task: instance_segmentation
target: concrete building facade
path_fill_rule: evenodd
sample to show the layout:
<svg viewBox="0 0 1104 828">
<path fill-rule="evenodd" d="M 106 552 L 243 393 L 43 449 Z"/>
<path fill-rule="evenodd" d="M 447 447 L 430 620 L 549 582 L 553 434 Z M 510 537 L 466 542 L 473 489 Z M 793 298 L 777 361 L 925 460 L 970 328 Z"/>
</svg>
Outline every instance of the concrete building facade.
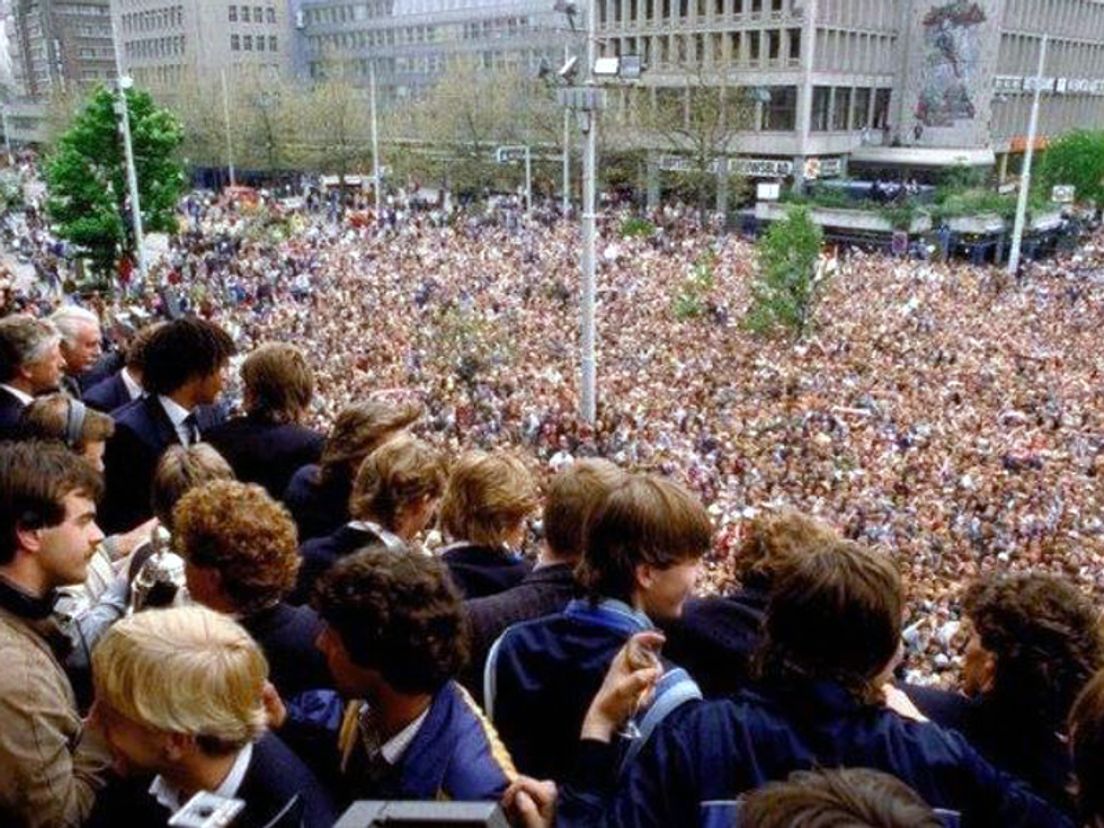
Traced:
<svg viewBox="0 0 1104 828">
<path fill-rule="evenodd" d="M 114 53 L 111 37 L 109 4 L 107 0 L 15 0 L 12 7 L 13 29 L 11 47 L 13 79 L 20 96 L 34 100 L 44 100 L 56 93 L 109 80 L 114 74 Z"/>
<path fill-rule="evenodd" d="M 295 11 L 298 40 L 298 70 L 307 77 L 318 77 L 332 60 L 346 66 L 346 75 L 366 84 L 370 65 L 374 62 L 381 101 L 400 101 L 417 95 L 419 90 L 435 82 L 448 66 L 460 61 L 473 61 L 489 71 L 513 69 L 535 72 L 544 58 L 557 67 L 570 34 L 564 15 L 553 12 L 553 0 L 301 0 Z"/>
<path fill-rule="evenodd" d="M 614 118 L 631 121 L 636 110 L 672 93 L 691 97 L 688 88 L 699 83 L 721 87 L 721 95 L 745 106 L 754 99 L 752 118 L 731 136 L 732 153 L 745 159 L 745 171 L 765 175 L 784 171 L 801 178 L 810 158 L 818 159 L 816 173 L 828 175 L 844 172 L 849 164 L 940 166 L 957 163 L 991 164 L 1023 149 L 1040 41 L 1044 31 L 1052 36 L 1039 135 L 1056 135 L 1078 126 L 1104 126 L 1104 4 L 1098 0 L 597 0 L 602 54 L 639 54 L 648 68 L 639 82 L 611 90 Z"/>
<path fill-rule="evenodd" d="M 168 91 L 190 82 L 206 84 L 228 71 L 232 83 L 235 69 L 281 74 L 289 70 L 292 44 L 289 10 L 286 0 L 113 0 L 112 7 L 126 70 L 140 86 Z"/>
</svg>

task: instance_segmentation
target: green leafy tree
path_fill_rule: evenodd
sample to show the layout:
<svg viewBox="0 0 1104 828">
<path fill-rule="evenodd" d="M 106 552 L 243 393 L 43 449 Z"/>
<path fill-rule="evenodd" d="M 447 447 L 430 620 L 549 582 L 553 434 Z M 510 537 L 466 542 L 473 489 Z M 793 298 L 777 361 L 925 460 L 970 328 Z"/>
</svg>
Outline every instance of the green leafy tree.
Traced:
<svg viewBox="0 0 1104 828">
<path fill-rule="evenodd" d="M 817 266 L 823 238 L 820 228 L 813 222 L 807 206 L 790 207 L 785 219 L 775 222 L 760 241 L 757 250 L 759 272 L 752 286 L 752 301 L 747 321 L 752 330 L 762 334 L 780 327 L 800 338 L 806 333 L 824 286 L 824 279 Z"/>
<path fill-rule="evenodd" d="M 1060 137 L 1050 143 L 1041 162 L 1040 181 L 1048 188 L 1057 185 L 1073 185 L 1076 189 L 1076 198 L 1080 201 L 1092 201 L 1104 205 L 1104 131 L 1077 130 Z"/>
<path fill-rule="evenodd" d="M 115 111 L 116 95 L 100 86 L 58 141 L 45 166 L 48 191 L 47 209 L 61 236 L 84 250 L 101 276 L 107 276 L 118 258 L 135 254 L 135 239 L 130 215 L 124 150 Z M 181 124 L 169 111 L 157 107 L 147 92 L 129 89 L 126 94 L 144 229 L 150 232 L 175 232 L 177 225 L 175 210 L 184 182 L 183 170 L 175 155 L 183 139 Z"/>
</svg>

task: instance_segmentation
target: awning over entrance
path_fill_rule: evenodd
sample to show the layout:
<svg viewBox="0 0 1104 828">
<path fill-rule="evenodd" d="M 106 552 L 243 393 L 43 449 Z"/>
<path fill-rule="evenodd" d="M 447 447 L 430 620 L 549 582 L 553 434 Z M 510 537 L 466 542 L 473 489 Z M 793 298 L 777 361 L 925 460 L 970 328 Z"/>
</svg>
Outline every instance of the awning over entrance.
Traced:
<svg viewBox="0 0 1104 828">
<path fill-rule="evenodd" d="M 930 167 L 934 168 L 964 165 L 969 166 L 993 166 L 996 160 L 993 150 L 988 148 L 970 149 L 946 148 L 860 146 L 853 151 L 850 159 L 852 163 L 897 166 Z"/>
</svg>

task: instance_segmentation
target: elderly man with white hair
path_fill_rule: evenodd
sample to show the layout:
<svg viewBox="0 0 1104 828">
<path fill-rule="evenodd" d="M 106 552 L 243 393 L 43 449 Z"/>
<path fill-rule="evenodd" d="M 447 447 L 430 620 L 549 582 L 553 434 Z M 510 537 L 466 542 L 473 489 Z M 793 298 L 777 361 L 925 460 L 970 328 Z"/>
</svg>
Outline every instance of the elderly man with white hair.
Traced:
<svg viewBox="0 0 1104 828">
<path fill-rule="evenodd" d="M 59 308 L 50 316 L 50 320 L 61 334 L 61 352 L 65 362 L 65 376 L 61 382 L 65 391 L 75 398 L 81 398 L 81 390 L 80 377 L 95 365 L 102 352 L 102 334 L 99 319 L 96 314 L 84 308 L 74 305 L 66 305 Z"/>
</svg>

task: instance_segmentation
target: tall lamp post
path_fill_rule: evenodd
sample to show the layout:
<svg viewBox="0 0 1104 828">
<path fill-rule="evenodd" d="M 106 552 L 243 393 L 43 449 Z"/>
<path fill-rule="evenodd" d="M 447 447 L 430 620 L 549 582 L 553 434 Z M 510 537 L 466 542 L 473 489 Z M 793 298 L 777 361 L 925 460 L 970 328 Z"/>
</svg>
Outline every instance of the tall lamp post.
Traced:
<svg viewBox="0 0 1104 828">
<path fill-rule="evenodd" d="M 230 115 L 228 88 L 225 69 L 220 70 L 224 115 L 224 121 L 226 138 L 227 156 L 228 175 L 231 189 L 236 186 L 235 173 L 233 161 L 233 150 Z"/>
<path fill-rule="evenodd" d="M 371 131 L 373 161 L 375 220 L 378 226 L 381 214 L 381 188 L 379 154 L 377 99 L 377 86 L 375 64 L 374 60 L 369 63 L 370 79 L 370 97 Z"/>
<path fill-rule="evenodd" d="M 121 50 L 116 31 L 114 15 L 112 15 L 112 37 L 115 56 L 118 98 L 115 104 L 115 111 L 120 120 L 119 128 L 122 135 L 126 167 L 128 190 L 132 219 L 136 251 L 136 263 L 140 282 L 146 279 L 146 268 L 144 248 L 144 238 L 137 176 L 129 120 L 129 110 L 125 92 L 133 86 L 133 80 L 123 73 Z"/>
<path fill-rule="evenodd" d="M 1030 117 L 1026 151 L 1023 166 L 1012 240 L 1007 272 L 1012 275 L 1016 275 L 1021 259 L 1022 239 L 1026 222 L 1026 215 L 1031 179 L 1031 174 L 1037 131 L 1041 96 L 1044 79 L 1045 65 L 1049 38 L 1047 34 L 1043 34 L 1040 46 L 1038 68 L 1034 85 L 1034 95 Z"/>
</svg>

